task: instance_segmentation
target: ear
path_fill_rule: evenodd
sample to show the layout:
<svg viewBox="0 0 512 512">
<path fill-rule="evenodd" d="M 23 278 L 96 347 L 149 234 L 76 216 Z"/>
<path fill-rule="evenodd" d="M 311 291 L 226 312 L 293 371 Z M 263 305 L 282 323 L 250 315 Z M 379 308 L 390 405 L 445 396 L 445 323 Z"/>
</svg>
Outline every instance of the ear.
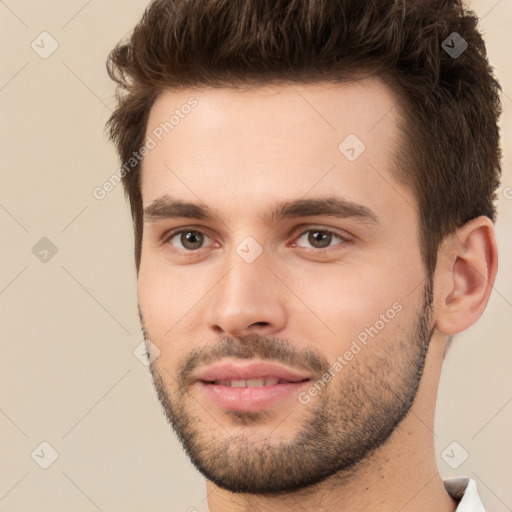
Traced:
<svg viewBox="0 0 512 512">
<path fill-rule="evenodd" d="M 497 272 L 497 249 L 493 222 L 488 217 L 482 216 L 470 221 L 455 232 L 443 245 L 438 254 L 438 262 L 435 273 L 436 307 L 437 311 L 435 327 L 444 334 L 452 335 L 461 332 L 475 323 L 484 311 L 490 296 Z"/>
</svg>

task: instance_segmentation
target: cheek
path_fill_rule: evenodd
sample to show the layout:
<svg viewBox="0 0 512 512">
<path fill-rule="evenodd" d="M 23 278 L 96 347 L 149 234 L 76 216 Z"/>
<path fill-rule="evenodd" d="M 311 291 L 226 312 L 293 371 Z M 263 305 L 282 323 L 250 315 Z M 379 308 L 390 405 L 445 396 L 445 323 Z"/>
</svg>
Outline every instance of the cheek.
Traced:
<svg viewBox="0 0 512 512">
<path fill-rule="evenodd" d="M 138 302 L 145 321 L 146 326 L 152 331 L 158 328 L 158 319 L 164 322 L 168 321 L 167 315 L 162 315 L 163 311 L 171 312 L 173 308 L 169 308 L 169 288 L 165 278 L 158 267 L 149 263 L 143 258 L 141 262 L 138 279 Z"/>
<path fill-rule="evenodd" d="M 182 292 L 180 283 L 171 278 L 169 269 L 165 269 L 158 265 L 143 260 L 140 267 L 138 282 L 138 300 L 140 309 L 144 319 L 146 333 L 155 344 L 162 350 L 165 345 L 164 341 L 172 336 L 175 325 L 185 313 L 184 309 L 187 295 Z"/>
<path fill-rule="evenodd" d="M 405 321 L 404 311 L 416 310 L 416 293 L 411 293 L 423 280 L 421 267 L 398 265 L 392 262 L 388 265 L 381 259 L 380 263 L 348 266 L 340 265 L 333 265 L 323 268 L 319 267 L 316 272 L 304 273 L 300 276 L 288 276 L 295 283 L 294 290 L 326 328 L 322 330 L 333 340 L 337 350 L 342 346 L 348 345 L 362 332 L 376 324 L 389 333 L 391 324 L 396 324 L 395 319 L 399 317 Z M 311 316 L 307 315 L 300 322 L 311 325 Z M 315 321 L 314 323 L 317 328 L 322 325 Z"/>
<path fill-rule="evenodd" d="M 166 322 L 167 324 L 183 315 L 191 306 L 197 294 L 201 292 L 199 281 L 196 277 L 198 273 L 194 272 L 194 279 L 191 278 L 191 272 L 187 266 L 173 266 L 166 262 L 165 256 L 157 251 L 153 256 L 149 249 L 146 253 L 143 249 L 138 279 L 138 298 L 141 309 L 147 322 L 150 318 L 154 320 L 153 324 L 157 327 L 159 323 Z"/>
<path fill-rule="evenodd" d="M 189 352 L 193 340 L 197 339 L 197 313 L 204 297 L 210 287 L 204 275 L 199 272 L 195 272 L 191 275 L 190 269 L 185 266 L 181 267 L 172 267 L 154 259 L 142 258 L 138 280 L 138 300 L 140 309 L 144 319 L 146 333 L 153 343 L 157 344 L 164 361 L 177 360 Z"/>
</svg>

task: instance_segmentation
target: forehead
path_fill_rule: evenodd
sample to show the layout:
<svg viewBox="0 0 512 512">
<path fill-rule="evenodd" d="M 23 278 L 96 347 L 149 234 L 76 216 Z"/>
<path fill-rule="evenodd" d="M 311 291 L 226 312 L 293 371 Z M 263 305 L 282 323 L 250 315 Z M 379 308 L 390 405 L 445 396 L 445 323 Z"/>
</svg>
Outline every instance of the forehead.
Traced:
<svg viewBox="0 0 512 512">
<path fill-rule="evenodd" d="M 215 198 L 232 201 L 237 197 L 247 208 L 256 197 L 260 208 L 264 199 L 298 198 L 310 193 L 319 194 L 336 191 L 352 200 L 364 201 L 365 197 L 373 203 L 381 201 L 374 189 L 393 179 L 394 160 L 401 138 L 397 125 L 398 115 L 397 100 L 390 88 L 377 78 L 368 78 L 341 83 L 277 84 L 242 89 L 224 88 L 189 89 L 163 92 L 152 106 L 145 135 L 153 147 L 143 159 L 141 189 L 145 206 L 166 193 L 198 202 L 211 198 L 213 209 L 221 206 Z"/>
</svg>

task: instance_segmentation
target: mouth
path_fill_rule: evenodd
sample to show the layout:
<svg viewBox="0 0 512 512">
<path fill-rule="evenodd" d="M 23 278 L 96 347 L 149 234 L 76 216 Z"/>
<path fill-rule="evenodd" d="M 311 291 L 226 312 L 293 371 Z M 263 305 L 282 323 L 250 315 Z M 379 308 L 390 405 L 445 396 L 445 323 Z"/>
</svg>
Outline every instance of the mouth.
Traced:
<svg viewBox="0 0 512 512">
<path fill-rule="evenodd" d="M 229 361 L 223 361 L 198 372 L 195 378 L 206 400 L 225 410 L 248 411 L 257 411 L 267 409 L 292 398 L 313 379 L 309 376 L 285 366 L 270 362 L 256 361 L 252 360 L 243 362 Z"/>
<path fill-rule="evenodd" d="M 208 384 L 213 384 L 223 386 L 240 388 L 251 387 L 256 387 L 273 386 L 279 384 L 293 382 L 274 377 L 263 377 L 265 378 L 239 379 L 227 379 L 217 380 L 210 382 L 205 382 Z"/>
</svg>

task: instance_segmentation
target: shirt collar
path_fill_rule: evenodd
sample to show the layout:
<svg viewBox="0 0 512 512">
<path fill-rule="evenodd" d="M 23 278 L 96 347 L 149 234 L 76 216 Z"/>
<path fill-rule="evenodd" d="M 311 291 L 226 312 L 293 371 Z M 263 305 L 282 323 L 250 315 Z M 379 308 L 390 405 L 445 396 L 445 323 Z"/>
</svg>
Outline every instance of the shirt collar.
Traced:
<svg viewBox="0 0 512 512">
<path fill-rule="evenodd" d="M 452 478 L 444 481 L 445 487 L 448 493 L 454 500 L 458 502 L 458 506 L 455 512 L 486 512 L 485 508 L 482 503 L 477 490 L 475 480 L 468 478 Z"/>
</svg>

